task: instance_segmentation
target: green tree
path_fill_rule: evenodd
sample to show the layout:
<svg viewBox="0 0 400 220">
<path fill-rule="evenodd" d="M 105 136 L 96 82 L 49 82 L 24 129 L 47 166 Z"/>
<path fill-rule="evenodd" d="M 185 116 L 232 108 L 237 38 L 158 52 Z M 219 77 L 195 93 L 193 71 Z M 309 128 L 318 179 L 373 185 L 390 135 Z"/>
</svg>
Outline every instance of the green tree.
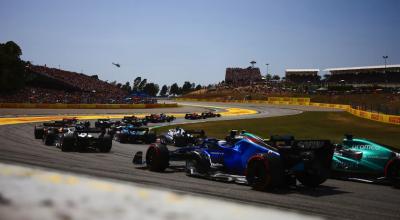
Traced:
<svg viewBox="0 0 400 220">
<path fill-rule="evenodd" d="M 166 96 L 168 92 L 168 88 L 167 85 L 163 85 L 160 92 L 160 96 Z"/>
<path fill-rule="evenodd" d="M 171 85 L 170 90 L 170 94 L 176 95 L 180 94 L 180 90 L 179 92 L 180 89 L 178 85 L 176 84 L 178 83 L 175 83 Z"/>
<path fill-rule="evenodd" d="M 274 80 L 280 80 L 280 76 L 279 75 L 275 75 L 271 78 Z"/>
<path fill-rule="evenodd" d="M 7 91 L 19 89 L 23 87 L 27 79 L 27 75 L 25 72 L 25 64 L 20 58 L 22 51 L 20 47 L 13 41 L 10 41 L 2 45 L 0 42 L 0 91 Z"/>
<path fill-rule="evenodd" d="M 200 84 L 196 86 L 195 90 L 199 90 L 203 88 L 202 87 Z"/>
<path fill-rule="evenodd" d="M 138 92 L 139 88 L 139 86 L 142 80 L 141 81 L 141 77 L 136 77 L 134 80 L 132 87 L 132 91 L 134 92 Z"/>
<path fill-rule="evenodd" d="M 136 91 L 140 92 L 143 92 L 145 87 L 147 83 L 147 79 L 143 79 L 139 84 L 138 86 L 138 90 Z"/>
<path fill-rule="evenodd" d="M 266 81 L 269 81 L 267 82 L 271 81 L 272 77 L 272 75 L 270 74 L 266 74 Z"/>
<path fill-rule="evenodd" d="M 123 85 L 122 85 L 121 89 L 129 93 L 133 91 L 132 90 L 129 82 L 127 82 Z"/>
<path fill-rule="evenodd" d="M 185 81 L 182 87 L 182 94 L 185 94 L 191 91 L 192 89 L 192 85 L 189 81 Z"/>
<path fill-rule="evenodd" d="M 143 90 L 145 93 L 151 96 L 156 96 L 159 91 L 159 85 L 154 83 L 148 83 L 144 86 Z"/>
</svg>

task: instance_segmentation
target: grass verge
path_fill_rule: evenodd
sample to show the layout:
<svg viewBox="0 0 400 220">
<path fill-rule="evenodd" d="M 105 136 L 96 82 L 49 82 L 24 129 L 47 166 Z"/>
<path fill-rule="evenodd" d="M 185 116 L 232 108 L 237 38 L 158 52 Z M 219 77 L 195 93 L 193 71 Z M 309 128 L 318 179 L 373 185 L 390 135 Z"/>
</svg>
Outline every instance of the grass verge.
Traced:
<svg viewBox="0 0 400 220">
<path fill-rule="evenodd" d="M 371 121 L 353 116 L 345 112 L 305 112 L 297 115 L 274 117 L 264 118 L 221 121 L 208 122 L 180 125 L 185 129 L 204 129 L 209 137 L 223 138 L 227 135 L 229 130 L 233 129 L 244 130 L 257 134 L 264 138 L 267 138 L 274 134 L 291 134 L 300 139 L 304 138 L 311 139 L 329 139 L 337 143 L 340 142 L 344 134 L 352 134 L 356 137 L 360 137 L 369 139 L 400 149 L 400 126 Z M 176 126 L 157 128 L 157 132 L 163 132 Z"/>
</svg>

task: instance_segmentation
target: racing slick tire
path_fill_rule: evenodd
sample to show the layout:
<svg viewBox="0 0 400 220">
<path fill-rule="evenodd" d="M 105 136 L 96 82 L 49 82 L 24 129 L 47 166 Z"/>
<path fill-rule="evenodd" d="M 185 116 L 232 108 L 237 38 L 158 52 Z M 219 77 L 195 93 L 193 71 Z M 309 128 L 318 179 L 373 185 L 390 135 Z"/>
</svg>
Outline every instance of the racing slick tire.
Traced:
<svg viewBox="0 0 400 220">
<path fill-rule="evenodd" d="M 43 127 L 39 127 L 35 126 L 34 129 L 34 135 L 35 139 L 39 139 L 43 138 L 43 134 L 44 132 Z"/>
<path fill-rule="evenodd" d="M 187 159 L 185 168 L 186 172 L 188 175 L 192 174 L 192 171 L 196 172 L 200 174 L 206 174 L 210 171 L 211 167 L 211 164 L 209 158 L 204 155 L 199 153 L 199 152 L 194 151 L 189 154 Z"/>
<path fill-rule="evenodd" d="M 112 138 L 111 136 L 107 134 L 108 135 L 104 135 L 104 138 L 103 136 L 102 141 L 99 147 L 100 152 L 105 153 L 111 152 L 110 151 L 112 147 Z"/>
<path fill-rule="evenodd" d="M 60 141 L 60 147 L 61 151 L 66 152 L 68 152 L 74 150 L 75 138 L 72 136 L 69 135 L 65 136 L 61 136 Z"/>
<path fill-rule="evenodd" d="M 330 175 L 330 167 L 327 167 L 324 162 L 320 159 L 317 160 L 312 163 L 312 168 L 308 169 L 307 169 L 303 172 L 296 174 L 296 177 L 299 181 L 301 183 L 305 186 L 310 187 L 316 187 L 318 186 L 327 180 Z"/>
<path fill-rule="evenodd" d="M 128 141 L 128 136 L 124 134 L 120 133 L 119 133 L 115 135 L 116 142 L 117 141 L 121 143 L 127 143 Z"/>
<path fill-rule="evenodd" d="M 48 131 L 46 135 L 43 136 L 43 143 L 48 146 L 50 146 L 54 143 L 55 137 L 56 134 L 52 131 Z"/>
<path fill-rule="evenodd" d="M 397 158 L 390 161 L 389 162 L 386 169 L 386 176 L 388 180 L 392 183 L 393 187 L 400 189 L 400 159 Z"/>
<path fill-rule="evenodd" d="M 169 151 L 166 145 L 160 144 L 153 144 L 151 145 L 150 145 L 146 153 L 146 162 L 147 166 L 151 171 L 162 172 L 169 166 Z"/>
<path fill-rule="evenodd" d="M 246 179 L 249 185 L 255 190 L 261 191 L 270 190 L 276 187 L 283 185 L 283 176 L 284 171 L 282 163 L 279 157 L 268 154 L 260 154 L 254 156 L 250 158 L 247 166 L 246 175 Z"/>
</svg>

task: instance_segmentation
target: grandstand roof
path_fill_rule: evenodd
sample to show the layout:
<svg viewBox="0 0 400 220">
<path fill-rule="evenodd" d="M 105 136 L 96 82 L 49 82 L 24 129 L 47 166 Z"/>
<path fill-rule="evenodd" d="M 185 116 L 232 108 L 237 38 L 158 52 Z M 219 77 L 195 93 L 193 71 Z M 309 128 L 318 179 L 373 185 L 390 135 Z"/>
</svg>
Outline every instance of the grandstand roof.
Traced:
<svg viewBox="0 0 400 220">
<path fill-rule="evenodd" d="M 317 69 L 286 69 L 285 72 L 318 72 L 321 70 Z"/>
<path fill-rule="evenodd" d="M 333 68 L 328 68 L 323 71 L 330 71 L 328 72 L 337 71 L 343 71 L 360 70 L 378 69 L 385 69 L 385 65 L 378 65 L 374 66 L 367 66 L 355 67 L 351 67 Z M 400 68 L 400 64 L 396 64 L 392 65 L 386 65 L 386 69 L 391 68 Z"/>
</svg>

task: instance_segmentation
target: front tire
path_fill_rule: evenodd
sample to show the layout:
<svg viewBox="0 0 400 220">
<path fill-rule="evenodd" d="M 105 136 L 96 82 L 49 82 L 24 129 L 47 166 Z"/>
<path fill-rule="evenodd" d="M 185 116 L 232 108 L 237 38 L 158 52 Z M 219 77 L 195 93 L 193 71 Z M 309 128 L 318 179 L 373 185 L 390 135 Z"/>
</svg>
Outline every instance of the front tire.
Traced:
<svg viewBox="0 0 400 220">
<path fill-rule="evenodd" d="M 270 190 L 283 184 L 283 167 L 280 158 L 272 156 L 269 153 L 264 155 L 257 155 L 252 157 L 249 161 L 247 167 L 246 178 L 248 183 L 253 189 L 261 191 Z"/>
<path fill-rule="evenodd" d="M 160 144 L 152 144 L 148 149 L 146 153 L 146 162 L 147 166 L 151 171 L 162 172 L 169 166 L 169 151 L 166 145 Z"/>
</svg>

